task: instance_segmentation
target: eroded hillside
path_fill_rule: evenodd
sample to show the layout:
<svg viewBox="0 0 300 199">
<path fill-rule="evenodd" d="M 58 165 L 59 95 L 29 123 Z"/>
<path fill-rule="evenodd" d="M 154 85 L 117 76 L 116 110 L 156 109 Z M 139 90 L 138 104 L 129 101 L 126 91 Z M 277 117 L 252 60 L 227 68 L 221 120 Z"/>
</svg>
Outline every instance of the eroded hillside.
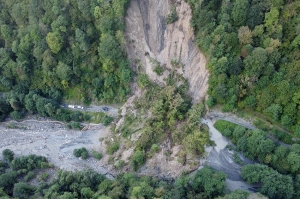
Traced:
<svg viewBox="0 0 300 199">
<path fill-rule="evenodd" d="M 178 176 L 184 171 L 190 171 L 199 167 L 199 155 L 203 155 L 202 149 L 204 145 L 209 144 L 208 131 L 203 128 L 199 122 L 204 109 L 203 104 L 190 108 L 190 99 L 185 94 L 191 95 L 192 103 L 196 104 L 206 97 L 208 74 L 205 57 L 194 43 L 193 29 L 190 24 L 192 12 L 189 6 L 185 1 L 145 0 L 132 0 L 130 6 L 127 11 L 126 24 L 127 53 L 131 63 L 131 67 L 139 77 L 146 74 L 151 82 L 144 88 L 135 82 L 132 87 L 133 94 L 122 108 L 121 119 L 117 122 L 112 136 L 102 141 L 102 145 L 109 149 L 113 143 L 120 143 L 118 150 L 114 155 L 114 162 L 123 161 L 131 164 L 137 152 L 142 151 L 146 161 L 143 167 L 138 171 L 142 174 L 174 177 Z M 174 22 L 167 24 L 166 19 L 173 10 L 179 18 Z M 192 146 L 201 146 L 192 152 L 187 147 L 189 141 Z M 111 161 L 113 157 L 105 156 L 104 160 Z M 124 166 L 123 170 L 127 171 L 130 167 Z M 186 85 L 181 88 L 177 87 L 182 84 Z M 177 83 L 170 84 L 169 80 Z M 194 143 L 192 136 L 197 139 Z M 153 150 L 154 145 L 158 150 Z M 157 110 L 163 110 L 159 114 Z M 197 122 L 191 124 L 192 120 Z M 185 87 L 189 89 L 184 91 Z"/>
<path fill-rule="evenodd" d="M 140 67 L 142 72 L 145 72 L 149 75 L 150 79 L 161 84 L 164 84 L 163 79 L 169 74 L 171 69 L 175 67 L 178 74 L 182 74 L 189 81 L 189 93 L 193 99 L 193 102 L 197 102 L 206 95 L 208 75 L 208 70 L 205 68 L 206 60 L 204 56 L 199 50 L 194 43 L 194 37 L 192 28 L 190 24 L 190 20 L 192 16 L 192 12 L 189 5 L 184 0 L 178 0 L 174 3 L 170 0 L 132 0 L 128 10 L 126 20 L 127 50 L 129 58 L 130 58 L 132 67 L 136 70 Z M 178 15 L 178 20 L 171 24 L 166 24 L 165 18 L 170 12 L 172 6 L 176 6 L 176 10 Z M 153 62 L 158 63 L 165 69 L 163 75 L 159 76 L 153 70 Z"/>
</svg>

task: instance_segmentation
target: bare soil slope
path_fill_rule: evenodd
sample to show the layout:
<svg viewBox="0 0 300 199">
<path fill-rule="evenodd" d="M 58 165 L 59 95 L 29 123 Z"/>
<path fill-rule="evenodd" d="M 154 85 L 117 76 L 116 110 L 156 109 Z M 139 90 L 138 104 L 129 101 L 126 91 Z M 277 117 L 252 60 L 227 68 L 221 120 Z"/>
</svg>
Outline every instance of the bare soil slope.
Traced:
<svg viewBox="0 0 300 199">
<path fill-rule="evenodd" d="M 137 69 L 139 65 L 144 73 L 145 71 L 152 80 L 161 84 L 164 84 L 163 78 L 165 78 L 176 62 L 181 67 L 176 67 L 177 73 L 181 74 L 188 79 L 189 85 L 189 94 L 193 97 L 193 102 L 197 102 L 206 95 L 208 75 L 208 71 L 205 66 L 206 64 L 206 59 L 194 43 L 194 37 L 192 28 L 190 24 L 190 20 L 192 16 L 192 11 L 187 3 L 183 0 L 178 0 L 174 3 L 170 0 L 131 0 L 131 4 L 128 10 L 126 20 L 127 52 L 132 64 L 132 68 Z M 170 13 L 171 7 L 175 4 L 179 19 L 179 20 L 174 23 L 167 25 L 165 21 L 166 16 Z M 163 75 L 159 76 L 153 72 L 153 64 L 150 60 L 156 60 L 166 69 Z"/>
<path fill-rule="evenodd" d="M 208 71 L 206 68 L 206 59 L 194 43 L 194 37 L 192 28 L 190 24 L 190 20 L 192 16 L 192 12 L 188 4 L 183 0 L 172 1 L 170 0 L 131 0 L 130 6 L 127 12 L 126 25 L 127 52 L 130 60 L 132 69 L 139 73 L 146 73 L 152 81 L 160 85 L 165 85 L 165 79 L 174 70 L 177 74 L 181 74 L 188 80 L 189 86 L 189 95 L 193 98 L 193 103 L 197 103 L 206 96 L 208 76 Z M 139 173 L 143 175 L 154 175 L 167 178 L 179 176 L 183 171 L 189 171 L 197 169 L 200 163 L 198 157 L 187 156 L 187 164 L 183 165 L 178 159 L 182 146 L 172 146 L 169 144 L 160 144 L 161 151 L 148 160 L 144 166 L 140 169 Z M 136 114 L 133 104 L 134 100 L 138 98 L 144 93 L 135 82 L 132 86 L 133 96 L 130 97 L 121 109 L 122 111 L 121 115 L 124 116 L 130 112 Z M 123 144 L 115 156 L 119 157 L 127 163 L 133 153 L 134 145 L 132 142 L 130 147 L 125 147 Z M 166 24 L 166 16 L 170 13 L 172 6 L 176 6 L 176 11 L 178 15 L 178 20 L 171 24 Z M 158 63 L 164 70 L 161 76 L 157 75 L 153 70 Z M 125 118 L 121 118 L 117 123 L 117 129 L 121 126 Z M 138 137 L 140 131 L 132 135 Z M 169 156 L 166 152 L 170 153 Z"/>
</svg>

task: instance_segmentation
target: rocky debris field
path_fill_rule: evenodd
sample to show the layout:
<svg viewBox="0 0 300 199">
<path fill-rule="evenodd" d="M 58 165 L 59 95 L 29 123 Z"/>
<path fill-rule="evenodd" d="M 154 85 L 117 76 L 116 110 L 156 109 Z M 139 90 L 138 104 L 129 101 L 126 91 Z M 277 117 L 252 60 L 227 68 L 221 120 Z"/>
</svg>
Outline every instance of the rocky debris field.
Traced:
<svg viewBox="0 0 300 199">
<path fill-rule="evenodd" d="M 77 148 L 85 147 L 90 151 L 94 150 L 99 151 L 99 138 L 105 137 L 109 129 L 101 124 L 97 125 L 96 124 L 88 125 L 88 130 L 84 131 L 72 130 L 67 129 L 63 123 L 36 116 L 30 116 L 30 117 L 21 122 L 12 121 L 8 121 L 0 123 L 0 151 L 1 151 L 7 148 L 12 150 L 18 156 L 33 154 L 40 155 L 47 157 L 49 161 L 59 168 L 72 171 L 81 170 L 87 168 L 91 168 L 102 174 L 107 174 L 109 171 L 102 161 L 90 157 L 86 160 L 81 160 L 80 158 L 76 158 L 73 154 L 73 150 Z"/>
</svg>

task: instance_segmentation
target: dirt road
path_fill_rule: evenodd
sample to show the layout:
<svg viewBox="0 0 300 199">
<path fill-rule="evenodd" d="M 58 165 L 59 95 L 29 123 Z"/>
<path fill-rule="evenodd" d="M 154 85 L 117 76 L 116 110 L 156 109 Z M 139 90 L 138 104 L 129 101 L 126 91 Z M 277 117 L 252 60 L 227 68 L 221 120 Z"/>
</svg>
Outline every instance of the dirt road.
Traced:
<svg viewBox="0 0 300 199">
<path fill-rule="evenodd" d="M 85 107 L 85 106 L 78 105 L 66 104 L 62 104 L 61 107 L 72 110 L 76 110 L 86 112 L 84 111 L 95 112 L 104 112 L 108 114 L 110 116 L 116 116 L 118 115 L 118 111 L 119 109 L 115 107 L 111 106 L 101 105 L 103 106 L 96 106 L 94 105 Z"/>
<path fill-rule="evenodd" d="M 249 129 L 256 129 L 256 128 L 251 122 L 244 119 L 240 118 L 233 114 L 229 113 L 224 113 L 220 111 L 216 110 L 212 110 L 212 111 L 208 113 L 208 116 L 213 119 L 215 120 L 219 120 L 217 119 L 228 121 L 245 127 Z"/>
</svg>

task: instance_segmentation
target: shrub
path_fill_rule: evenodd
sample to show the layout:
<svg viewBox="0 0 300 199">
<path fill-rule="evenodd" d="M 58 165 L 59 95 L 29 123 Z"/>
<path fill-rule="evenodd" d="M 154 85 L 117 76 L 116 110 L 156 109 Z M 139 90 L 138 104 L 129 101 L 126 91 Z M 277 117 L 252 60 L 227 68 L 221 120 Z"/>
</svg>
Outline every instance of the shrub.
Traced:
<svg viewBox="0 0 300 199">
<path fill-rule="evenodd" d="M 170 14 L 167 15 L 166 19 L 166 23 L 169 24 L 173 23 L 178 20 L 178 15 L 176 11 L 176 5 L 173 5 L 171 9 Z"/>
<path fill-rule="evenodd" d="M 206 105 L 209 107 L 211 107 L 215 105 L 215 101 L 213 97 L 211 96 L 210 95 L 206 101 Z"/>
<path fill-rule="evenodd" d="M 196 174 L 193 181 L 193 188 L 196 193 L 200 190 L 204 192 L 206 196 L 211 196 L 208 198 L 215 198 L 219 195 L 223 194 L 226 187 L 226 183 L 225 183 L 227 176 L 225 173 L 216 171 L 212 169 L 209 167 L 204 167 L 204 168 L 196 172 Z"/>
<path fill-rule="evenodd" d="M 191 152 L 195 154 L 200 155 L 204 153 L 204 147 L 207 142 L 208 144 L 209 138 L 209 134 L 204 132 L 196 131 L 186 136 L 183 140 L 183 144 L 186 149 Z"/>
<path fill-rule="evenodd" d="M 78 122 L 75 122 L 74 121 L 70 122 L 68 125 L 67 123 L 67 128 L 70 129 L 76 129 L 81 130 L 82 129 L 82 125 Z"/>
<path fill-rule="evenodd" d="M 113 118 L 109 116 L 105 116 L 104 120 L 103 121 L 104 126 L 108 126 L 113 120 Z"/>
<path fill-rule="evenodd" d="M 77 122 L 71 122 L 71 126 L 73 129 L 77 129 L 81 130 L 82 128 L 81 124 Z"/>
<path fill-rule="evenodd" d="M 88 114 L 84 114 L 83 117 L 84 121 L 89 122 L 91 120 L 91 116 Z"/>
<path fill-rule="evenodd" d="M 11 162 L 14 158 L 14 152 L 9 149 L 6 149 L 2 151 L 2 154 L 5 160 L 9 162 Z"/>
<path fill-rule="evenodd" d="M 110 155 L 114 154 L 119 148 L 119 144 L 116 140 L 114 143 L 108 144 L 107 149 L 107 153 Z"/>
<path fill-rule="evenodd" d="M 22 118 L 22 113 L 21 113 L 17 111 L 14 111 L 10 113 L 10 117 L 14 120 L 18 120 Z"/>
<path fill-rule="evenodd" d="M 17 198 L 24 199 L 29 198 L 30 195 L 34 193 L 35 189 L 34 187 L 22 182 L 21 182 L 14 184 L 13 195 L 15 197 L 19 197 Z"/>
<path fill-rule="evenodd" d="M 29 171 L 31 172 L 28 172 L 26 176 L 25 175 L 24 180 L 28 182 L 30 180 L 34 178 L 35 174 L 33 171 Z"/>
<path fill-rule="evenodd" d="M 48 162 L 46 158 L 47 157 L 34 155 L 30 155 L 28 156 L 24 156 L 16 158 L 14 158 L 10 165 L 13 170 L 18 170 L 25 169 L 29 171 L 31 171 L 35 169 L 38 169 L 50 167 L 49 166 Z"/>
<path fill-rule="evenodd" d="M 15 123 L 11 122 L 7 124 L 6 128 L 10 129 L 14 129 L 18 128 Z"/>
<path fill-rule="evenodd" d="M 162 67 L 159 65 L 155 66 L 155 67 L 153 71 L 158 75 L 161 76 L 162 75 L 164 71 L 163 67 Z"/>
<path fill-rule="evenodd" d="M 102 153 L 98 152 L 94 150 L 92 152 L 92 156 L 97 159 L 100 160 L 102 157 L 103 156 Z"/>
<path fill-rule="evenodd" d="M 135 171 L 141 166 L 144 164 L 144 160 L 145 161 L 143 152 L 139 150 L 137 150 L 134 154 L 130 163 L 133 168 Z"/>
<path fill-rule="evenodd" d="M 11 193 L 12 188 L 13 190 L 13 186 L 17 181 L 18 173 L 16 171 L 8 170 L 8 171 L 0 176 L 0 187 L 7 193 Z"/>
<path fill-rule="evenodd" d="M 151 147 L 150 151 L 153 152 L 158 152 L 159 150 L 159 146 L 157 144 L 153 144 Z"/>
<path fill-rule="evenodd" d="M 124 160 L 117 160 L 114 164 L 114 168 L 116 169 L 120 169 L 124 166 L 125 162 Z"/>
<path fill-rule="evenodd" d="M 104 179 L 106 180 L 102 181 L 98 187 L 98 189 L 101 195 L 102 194 L 107 193 L 110 188 L 111 188 L 112 182 L 112 181 L 108 179 Z"/>
<path fill-rule="evenodd" d="M 137 79 L 138 86 L 142 89 L 143 89 L 150 85 L 150 81 L 148 75 L 146 74 L 140 74 Z"/>
<path fill-rule="evenodd" d="M 88 157 L 88 152 L 86 148 L 85 147 L 81 147 L 83 148 L 75 149 L 73 151 L 73 155 L 77 157 L 81 157 L 83 159 L 87 159 Z"/>
<path fill-rule="evenodd" d="M 37 176 L 37 180 L 40 182 L 47 180 L 49 176 L 49 174 L 45 172 L 45 173 L 42 174 Z"/>
<path fill-rule="evenodd" d="M 232 134 L 232 133 L 234 130 L 238 125 L 235 124 L 227 121 L 221 120 L 219 120 L 215 122 L 214 127 L 224 135 L 231 138 Z"/>
<path fill-rule="evenodd" d="M 83 113 L 79 111 L 75 111 L 76 112 L 72 112 L 70 115 L 70 119 L 77 122 L 82 121 L 83 117 Z"/>
</svg>

